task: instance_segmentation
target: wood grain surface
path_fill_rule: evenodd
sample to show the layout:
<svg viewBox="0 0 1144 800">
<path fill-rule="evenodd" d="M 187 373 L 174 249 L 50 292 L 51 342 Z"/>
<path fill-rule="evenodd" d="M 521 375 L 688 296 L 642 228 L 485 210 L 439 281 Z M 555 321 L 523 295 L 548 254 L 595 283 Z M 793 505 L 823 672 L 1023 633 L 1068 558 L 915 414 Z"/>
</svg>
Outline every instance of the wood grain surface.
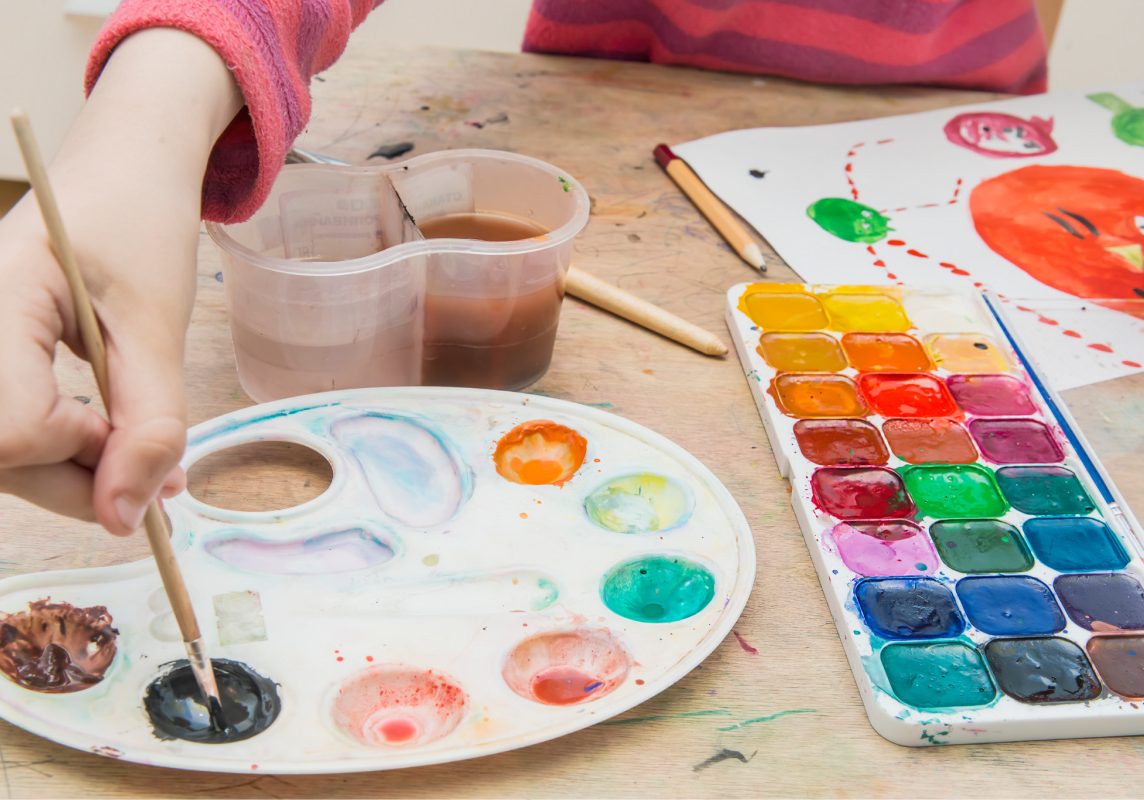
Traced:
<svg viewBox="0 0 1144 800">
<path fill-rule="evenodd" d="M 602 407 L 663 433 L 699 457 L 724 481 L 750 518 L 760 559 L 757 586 L 735 632 L 700 668 L 660 696 L 612 721 L 548 743 L 484 759 L 395 772 L 302 777 L 226 775 L 153 769 L 71 751 L 0 722 L 1 795 L 14 797 L 135 796 L 211 797 L 650 796 L 657 797 L 866 796 L 1123 796 L 1136 792 L 1129 780 L 1144 766 L 1144 742 L 1131 738 L 912 749 L 884 741 L 870 728 L 761 424 L 737 360 L 707 358 L 570 298 L 564 305 L 553 367 L 530 391 Z M 736 257 L 652 161 L 651 148 L 737 127 L 823 123 L 894 114 L 987 99 L 977 94 L 918 89 L 840 89 L 687 70 L 586 60 L 426 49 L 374 52 L 352 45 L 340 62 L 314 84 L 314 120 L 298 144 L 361 164 L 382 144 L 413 142 L 411 157 L 442 148 L 483 147 L 513 150 L 556 163 L 581 180 L 593 198 L 592 220 L 575 246 L 575 264 L 715 332 L 730 344 L 723 320 L 723 293 L 730 284 L 759 277 Z M 143 535 L 124 540 L 0 497 L 0 575 L 105 565 L 147 557 Z M 249 405 L 235 378 L 218 254 L 204 234 L 186 368 L 192 424 Z M 312 488 L 283 479 L 267 483 L 265 469 L 245 471 L 237 458 L 221 468 L 215 487 L 241 502 L 280 506 Z M 58 371 L 67 394 L 95 396 L 88 367 L 61 353 Z M 766 247 L 770 279 L 793 279 L 793 273 Z M 1141 384 L 1127 383 L 1119 402 L 1140 406 Z M 282 469 L 304 483 L 314 470 L 299 462 Z"/>
</svg>

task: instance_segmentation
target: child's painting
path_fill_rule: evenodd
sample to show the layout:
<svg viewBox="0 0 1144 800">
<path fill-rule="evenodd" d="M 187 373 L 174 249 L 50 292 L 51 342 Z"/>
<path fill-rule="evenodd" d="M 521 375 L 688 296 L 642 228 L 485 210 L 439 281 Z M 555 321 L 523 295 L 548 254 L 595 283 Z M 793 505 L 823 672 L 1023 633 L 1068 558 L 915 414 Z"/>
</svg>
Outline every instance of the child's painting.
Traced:
<svg viewBox="0 0 1144 800">
<path fill-rule="evenodd" d="M 824 126 L 733 131 L 682 145 L 676 150 L 718 195 L 749 221 L 805 281 L 937 285 L 956 289 L 991 288 L 1010 304 L 1019 332 L 1060 391 L 1141 371 L 1144 353 L 1144 87 L 1129 87 L 1110 92 L 1037 96 L 904 116 Z"/>
</svg>

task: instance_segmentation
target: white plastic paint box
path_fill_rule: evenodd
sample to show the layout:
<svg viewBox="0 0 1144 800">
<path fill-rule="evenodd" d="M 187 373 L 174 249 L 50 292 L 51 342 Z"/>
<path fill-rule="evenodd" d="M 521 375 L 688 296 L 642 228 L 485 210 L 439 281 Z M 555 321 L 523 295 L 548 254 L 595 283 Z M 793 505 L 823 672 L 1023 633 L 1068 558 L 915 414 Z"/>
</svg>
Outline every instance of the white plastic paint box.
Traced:
<svg viewBox="0 0 1144 800">
<path fill-rule="evenodd" d="M 331 389 L 405 385 L 456 385 L 511 389 L 527 386 L 543 375 L 550 363 L 573 240 L 587 222 L 590 200 L 580 184 L 556 167 L 535 159 L 501 151 L 457 150 L 430 154 L 387 167 L 357 167 L 308 164 L 284 167 L 264 205 L 249 221 L 231 225 L 207 224 L 208 233 L 223 250 L 224 276 L 239 378 L 246 392 L 258 402 Z M 506 241 L 425 237 L 421 226 L 450 215 L 485 214 L 519 223 L 534 231 L 529 238 Z"/>
</svg>

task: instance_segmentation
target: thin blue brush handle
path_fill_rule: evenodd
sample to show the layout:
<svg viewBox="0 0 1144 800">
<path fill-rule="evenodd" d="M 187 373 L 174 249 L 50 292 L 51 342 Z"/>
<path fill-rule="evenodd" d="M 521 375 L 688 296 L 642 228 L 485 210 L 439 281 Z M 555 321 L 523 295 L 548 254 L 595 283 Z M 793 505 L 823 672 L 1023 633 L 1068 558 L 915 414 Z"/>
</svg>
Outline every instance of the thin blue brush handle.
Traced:
<svg viewBox="0 0 1144 800">
<path fill-rule="evenodd" d="M 1075 433 L 1067 418 L 1057 403 L 1055 393 L 1026 356 L 988 293 L 982 293 L 983 300 L 1031 379 L 1088 473 L 1090 478 L 1106 503 L 1115 504 L 1115 500 L 1099 469 Z"/>
</svg>

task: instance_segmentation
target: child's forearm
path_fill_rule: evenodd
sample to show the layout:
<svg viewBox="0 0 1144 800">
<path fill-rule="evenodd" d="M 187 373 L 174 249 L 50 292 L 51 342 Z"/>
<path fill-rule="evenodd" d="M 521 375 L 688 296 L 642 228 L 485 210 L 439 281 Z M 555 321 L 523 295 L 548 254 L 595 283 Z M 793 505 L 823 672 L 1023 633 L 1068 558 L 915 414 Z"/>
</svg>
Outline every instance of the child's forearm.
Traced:
<svg viewBox="0 0 1144 800">
<path fill-rule="evenodd" d="M 197 204 L 206 165 L 215 141 L 241 108 L 242 97 L 224 61 L 211 47 L 192 35 L 174 29 L 159 28 L 137 32 L 123 41 L 113 53 L 56 158 L 53 169 L 62 172 L 78 169 L 90 172 L 92 158 L 106 162 L 109 180 L 115 180 L 113 169 L 152 176 L 157 191 L 192 189 L 187 201 Z"/>
</svg>

